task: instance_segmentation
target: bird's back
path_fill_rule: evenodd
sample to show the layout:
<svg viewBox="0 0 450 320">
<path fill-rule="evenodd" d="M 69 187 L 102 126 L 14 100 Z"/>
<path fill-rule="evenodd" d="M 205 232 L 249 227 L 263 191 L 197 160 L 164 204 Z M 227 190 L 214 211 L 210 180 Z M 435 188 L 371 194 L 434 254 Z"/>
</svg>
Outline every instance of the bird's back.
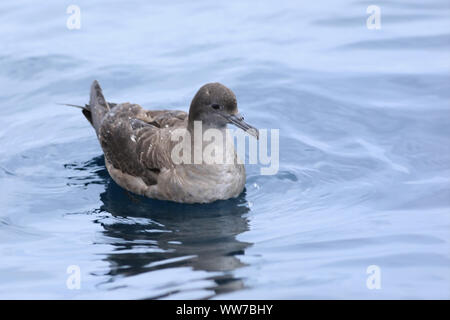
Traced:
<svg viewBox="0 0 450 320">
<path fill-rule="evenodd" d="M 187 113 L 182 111 L 162 110 L 151 111 L 143 109 L 140 105 L 127 103 L 115 104 L 107 103 L 98 82 L 94 81 L 91 87 L 90 102 L 87 110 L 83 110 L 83 113 L 93 126 L 95 130 L 104 153 L 106 162 L 125 174 L 141 177 L 147 185 L 156 184 L 157 176 L 162 169 L 172 167 L 173 163 L 171 159 L 169 149 L 172 143 L 170 131 L 176 128 L 185 127 L 187 122 Z"/>
</svg>

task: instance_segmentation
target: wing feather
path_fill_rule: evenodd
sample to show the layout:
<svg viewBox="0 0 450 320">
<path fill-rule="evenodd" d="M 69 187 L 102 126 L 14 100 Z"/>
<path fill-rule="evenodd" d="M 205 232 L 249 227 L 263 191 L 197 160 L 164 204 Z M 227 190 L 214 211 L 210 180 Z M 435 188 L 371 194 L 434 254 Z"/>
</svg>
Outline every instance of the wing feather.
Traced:
<svg viewBox="0 0 450 320">
<path fill-rule="evenodd" d="M 134 104 L 125 103 L 114 106 L 108 114 L 104 117 L 99 133 L 99 139 L 105 155 L 109 162 L 117 169 L 125 173 L 142 178 L 148 185 L 156 184 L 158 175 L 162 169 L 171 169 L 174 165 L 171 158 L 171 148 L 176 142 L 171 141 L 171 137 L 170 130 L 179 127 L 186 127 L 187 115 L 184 111 L 169 111 L 165 110 L 155 111 L 147 111 L 138 105 Z"/>
</svg>

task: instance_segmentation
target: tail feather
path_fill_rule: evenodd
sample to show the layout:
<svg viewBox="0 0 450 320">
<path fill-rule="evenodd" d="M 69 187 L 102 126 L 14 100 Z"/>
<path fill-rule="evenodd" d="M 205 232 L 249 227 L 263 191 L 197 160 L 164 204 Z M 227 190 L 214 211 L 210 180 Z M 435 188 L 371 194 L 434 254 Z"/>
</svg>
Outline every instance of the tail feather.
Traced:
<svg viewBox="0 0 450 320">
<path fill-rule="evenodd" d="M 90 109 L 90 105 L 86 104 L 85 105 L 85 106 L 76 105 L 74 104 L 58 103 L 59 105 L 63 105 L 77 108 L 81 109 L 83 114 L 89 122 L 93 125 L 92 117 Z"/>
<path fill-rule="evenodd" d="M 101 125 L 102 120 L 108 111 L 117 105 L 116 103 L 108 103 L 105 99 L 100 86 L 97 80 L 94 80 L 91 86 L 90 95 L 90 103 L 83 106 L 79 105 L 62 103 L 57 104 L 73 107 L 80 108 L 83 114 L 95 129 L 97 133 Z"/>
<path fill-rule="evenodd" d="M 85 104 L 87 105 L 83 106 L 72 104 L 61 103 L 57 103 L 57 104 L 67 106 L 74 107 L 82 109 L 89 108 L 89 105 Z"/>
<path fill-rule="evenodd" d="M 97 133 L 101 125 L 101 123 L 105 115 L 110 109 L 110 108 L 104 97 L 102 90 L 97 80 L 94 80 L 91 86 L 90 95 L 89 110 L 85 111 L 87 109 L 83 109 L 83 113 L 87 119 L 91 122 Z"/>
<path fill-rule="evenodd" d="M 87 108 L 83 108 L 82 111 L 82 112 L 85 117 L 90 123 L 93 127 L 94 125 L 93 123 L 91 111 Z"/>
<path fill-rule="evenodd" d="M 90 93 L 90 101 L 89 106 L 94 107 L 99 106 L 109 111 L 109 107 L 108 104 L 105 99 L 101 88 L 97 80 L 94 80 L 91 86 Z"/>
</svg>

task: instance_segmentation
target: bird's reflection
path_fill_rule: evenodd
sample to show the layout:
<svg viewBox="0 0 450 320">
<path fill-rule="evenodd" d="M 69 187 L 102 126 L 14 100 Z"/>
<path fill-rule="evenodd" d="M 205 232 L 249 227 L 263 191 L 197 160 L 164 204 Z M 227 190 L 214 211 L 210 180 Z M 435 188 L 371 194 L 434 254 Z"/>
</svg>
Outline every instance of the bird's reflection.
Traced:
<svg viewBox="0 0 450 320">
<path fill-rule="evenodd" d="M 243 215 L 249 211 L 244 191 L 238 198 L 204 205 L 188 205 L 150 199 L 130 194 L 115 183 L 109 176 L 104 166 L 103 155 L 79 166 L 73 165 L 73 167 L 81 167 L 97 177 L 87 181 L 99 184 L 99 179 L 105 183 L 105 191 L 99 195 L 102 203 L 98 211 L 110 213 L 113 218 L 95 220 L 105 228 L 103 232 L 109 243 L 115 247 L 113 253 L 107 255 L 107 259 L 111 266 L 109 274 L 112 277 L 134 275 L 164 268 L 171 268 L 183 266 L 188 266 L 196 270 L 202 270 L 220 275 L 208 277 L 215 282 L 213 289 L 215 294 L 241 289 L 243 285 L 242 280 L 233 276 L 233 270 L 243 265 L 239 258 L 251 244 L 237 240 L 236 236 L 248 229 L 248 221 Z"/>
</svg>

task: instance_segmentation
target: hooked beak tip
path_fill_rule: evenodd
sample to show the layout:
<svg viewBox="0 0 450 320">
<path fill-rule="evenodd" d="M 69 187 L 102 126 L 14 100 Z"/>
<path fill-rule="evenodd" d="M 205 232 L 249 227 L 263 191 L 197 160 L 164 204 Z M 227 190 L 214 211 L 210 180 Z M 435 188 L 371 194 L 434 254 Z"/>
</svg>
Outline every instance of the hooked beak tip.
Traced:
<svg viewBox="0 0 450 320">
<path fill-rule="evenodd" d="M 237 113 L 238 114 L 230 115 L 223 115 L 228 121 L 229 123 L 233 124 L 247 133 L 253 136 L 257 139 L 259 139 L 259 130 L 257 129 L 245 122 L 243 117 L 241 114 Z"/>
<path fill-rule="evenodd" d="M 255 128 L 251 128 L 246 131 L 246 132 L 251 135 L 255 137 L 258 141 L 259 139 L 259 130 L 258 130 Z"/>
</svg>

